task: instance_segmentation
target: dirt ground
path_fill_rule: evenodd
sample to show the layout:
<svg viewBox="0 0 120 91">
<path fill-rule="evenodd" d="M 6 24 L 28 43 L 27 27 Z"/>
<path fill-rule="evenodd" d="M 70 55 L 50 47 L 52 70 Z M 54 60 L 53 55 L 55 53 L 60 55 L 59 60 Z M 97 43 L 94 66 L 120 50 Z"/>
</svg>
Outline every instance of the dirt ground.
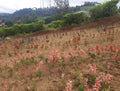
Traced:
<svg viewBox="0 0 120 91">
<path fill-rule="evenodd" d="M 109 22 L 107 19 L 103 21 L 95 22 L 91 24 L 80 27 L 75 27 L 68 29 L 63 30 L 65 31 L 60 32 L 56 32 L 40 34 L 36 34 L 31 36 L 24 36 L 17 38 L 8 38 L 2 41 L 0 41 L 0 91 L 65 91 L 66 84 L 70 79 L 72 82 L 72 90 L 68 90 L 71 91 L 86 91 L 84 90 L 80 90 L 78 86 L 79 82 L 84 84 L 85 78 L 90 74 L 91 74 L 89 67 L 90 64 L 95 64 L 97 68 L 97 77 L 102 72 L 111 74 L 113 76 L 112 77 L 109 83 L 109 87 L 108 88 L 104 90 L 99 90 L 102 91 L 120 91 L 120 38 L 119 40 L 120 32 L 120 21 L 119 23 L 120 18 L 116 17 L 115 19 L 109 19 Z M 100 54 L 97 54 L 96 47 L 97 46 L 99 46 L 100 50 L 99 49 Z M 89 55 L 89 49 L 92 49 L 90 50 L 96 54 L 94 55 Z"/>
</svg>

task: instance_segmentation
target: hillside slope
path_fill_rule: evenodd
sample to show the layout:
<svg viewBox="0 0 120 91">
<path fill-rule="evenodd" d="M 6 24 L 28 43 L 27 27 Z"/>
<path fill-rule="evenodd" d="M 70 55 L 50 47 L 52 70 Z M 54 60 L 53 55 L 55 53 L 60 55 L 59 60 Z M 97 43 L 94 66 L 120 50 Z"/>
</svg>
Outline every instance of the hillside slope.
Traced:
<svg viewBox="0 0 120 91">
<path fill-rule="evenodd" d="M 24 37 L 22 38 L 27 37 L 28 37 L 40 35 L 51 33 L 59 32 L 70 31 L 81 30 L 81 31 L 85 29 L 93 28 L 97 27 L 95 28 L 106 28 L 110 26 L 113 27 L 115 27 L 115 25 L 119 25 L 120 23 L 120 16 L 112 16 L 114 17 L 109 17 L 108 19 L 108 17 L 98 21 L 88 23 L 88 24 L 79 25 L 75 27 L 71 27 L 67 28 L 69 27 L 57 30 L 52 30 L 54 31 L 50 30 L 47 30 L 38 32 L 30 35 L 24 36 L 18 36 L 20 37 Z"/>
<path fill-rule="evenodd" d="M 103 21 L 95 22 L 87 25 L 69 28 L 59 31 L 50 32 L 45 32 L 32 35 L 28 36 L 23 36 L 20 38 L 7 39 L 0 42 L 0 91 L 68 91 L 67 88 L 70 91 L 91 91 L 89 90 L 96 91 L 119 91 L 120 89 L 120 42 L 119 38 L 120 34 L 120 24 L 118 20 L 120 18 L 115 17 L 114 19 L 110 18 Z M 104 31 L 103 27 L 98 27 L 102 25 L 110 25 Z"/>
</svg>

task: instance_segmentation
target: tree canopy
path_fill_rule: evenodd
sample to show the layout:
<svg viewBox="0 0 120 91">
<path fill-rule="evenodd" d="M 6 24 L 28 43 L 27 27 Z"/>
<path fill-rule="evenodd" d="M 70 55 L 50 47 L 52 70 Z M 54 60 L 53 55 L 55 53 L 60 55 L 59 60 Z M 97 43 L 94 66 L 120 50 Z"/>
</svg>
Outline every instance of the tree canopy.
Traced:
<svg viewBox="0 0 120 91">
<path fill-rule="evenodd" d="M 57 8 L 56 9 L 56 16 L 55 14 L 56 18 L 60 19 L 61 18 L 62 18 L 63 15 L 67 13 L 68 13 L 69 9 L 69 0 L 54 0 L 55 3 Z"/>
<path fill-rule="evenodd" d="M 108 1 L 102 4 L 95 6 L 91 8 L 90 9 L 89 11 L 91 16 L 93 20 L 96 20 L 101 18 L 113 16 L 117 14 L 118 14 L 118 9 L 117 5 L 120 0 L 111 0 L 109 1 Z"/>
</svg>

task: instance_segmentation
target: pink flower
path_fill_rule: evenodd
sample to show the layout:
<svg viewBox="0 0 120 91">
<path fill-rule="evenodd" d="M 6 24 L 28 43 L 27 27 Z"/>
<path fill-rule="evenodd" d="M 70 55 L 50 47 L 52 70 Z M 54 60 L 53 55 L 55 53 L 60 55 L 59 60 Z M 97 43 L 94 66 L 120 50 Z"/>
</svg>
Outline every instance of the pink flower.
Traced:
<svg viewBox="0 0 120 91">
<path fill-rule="evenodd" d="M 75 57 L 79 54 L 77 52 L 72 49 L 70 51 L 71 56 Z"/>
<path fill-rule="evenodd" d="M 101 80 L 97 80 L 94 86 L 93 85 L 93 89 L 96 91 L 100 91 L 99 90 L 101 86 Z"/>
<path fill-rule="evenodd" d="M 35 71 L 36 72 L 40 69 L 41 69 L 43 65 L 43 61 L 40 61 L 38 65 L 36 66 Z"/>
<path fill-rule="evenodd" d="M 95 52 L 96 51 L 92 48 L 90 48 L 88 49 L 89 53 L 94 54 Z"/>
<path fill-rule="evenodd" d="M 15 87 L 12 87 L 11 91 L 14 91 Z"/>
<path fill-rule="evenodd" d="M 49 53 L 48 57 L 49 61 L 54 61 L 54 59 L 56 59 L 60 60 L 61 58 L 61 57 L 60 53 L 56 50 L 57 51 L 51 52 Z"/>
<path fill-rule="evenodd" d="M 118 53 L 120 53 L 120 47 L 118 50 Z"/>
<path fill-rule="evenodd" d="M 95 64 L 90 64 L 90 69 L 93 74 L 96 74 L 97 69 Z"/>
<path fill-rule="evenodd" d="M 40 52 L 39 50 L 37 53 L 37 56 L 41 56 L 42 54 L 41 50 Z"/>
<path fill-rule="evenodd" d="M 70 55 L 66 53 L 65 55 L 64 53 L 64 57 L 65 61 L 69 61 L 71 57 Z"/>
<path fill-rule="evenodd" d="M 7 91 L 8 87 L 6 84 L 3 89 L 3 91 Z"/>
<path fill-rule="evenodd" d="M 51 62 L 52 60 L 53 62 L 54 58 L 53 52 L 50 52 L 48 56 L 48 58 Z"/>
<path fill-rule="evenodd" d="M 61 58 L 61 57 L 60 53 L 56 50 L 54 53 L 54 57 L 60 60 Z"/>
<path fill-rule="evenodd" d="M 104 82 L 109 83 L 109 82 L 111 79 L 112 75 L 108 74 L 107 74 L 102 77 L 102 78 Z"/>
<path fill-rule="evenodd" d="M 88 87 L 85 91 L 92 91 L 92 89 Z"/>
<path fill-rule="evenodd" d="M 105 53 L 105 50 L 102 48 L 100 48 L 100 53 L 103 54 Z"/>
<path fill-rule="evenodd" d="M 84 50 L 80 49 L 79 52 L 80 56 L 85 57 L 87 57 L 88 56 Z"/>
<path fill-rule="evenodd" d="M 68 81 L 67 83 L 64 91 L 72 91 L 72 81 Z"/>
</svg>

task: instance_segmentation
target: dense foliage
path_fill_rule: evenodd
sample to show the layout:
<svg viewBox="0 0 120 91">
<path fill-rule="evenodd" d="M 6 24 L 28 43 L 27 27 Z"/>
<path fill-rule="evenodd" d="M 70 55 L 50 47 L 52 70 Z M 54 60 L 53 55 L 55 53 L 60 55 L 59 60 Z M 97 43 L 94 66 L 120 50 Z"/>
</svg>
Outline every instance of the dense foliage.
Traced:
<svg viewBox="0 0 120 91">
<path fill-rule="evenodd" d="M 10 26 L 15 23 L 25 23 L 23 24 L 27 23 L 31 23 L 36 21 L 40 18 L 44 18 L 45 19 L 45 23 L 49 23 L 55 20 L 60 16 L 61 16 L 59 12 L 60 12 L 58 8 L 56 7 L 52 7 L 48 8 L 25 8 L 17 11 L 12 14 L 5 14 L 1 13 L 0 15 L 0 19 L 4 20 L 2 21 L 6 23 L 6 25 Z M 86 3 L 81 6 L 69 7 L 69 12 L 73 12 L 71 13 L 82 11 L 86 11 L 89 7 L 94 6 L 98 3 L 96 2 L 84 2 Z M 58 17 L 54 17 L 58 15 L 59 15 Z"/>
<path fill-rule="evenodd" d="M 55 20 L 57 21 L 52 21 L 51 26 L 55 28 L 62 28 L 64 25 L 64 21 L 62 20 Z"/>
<path fill-rule="evenodd" d="M 4 37 L 19 34 L 21 34 L 34 32 L 45 29 L 44 28 L 44 25 L 45 27 L 47 26 L 47 30 L 49 28 L 60 28 L 72 26 L 77 25 L 79 25 L 90 22 L 92 20 L 97 20 L 101 19 L 105 17 L 109 17 L 112 16 L 117 15 L 120 10 L 120 9 L 118 9 L 117 5 L 119 1 L 120 0 L 111 0 L 101 4 L 100 4 L 96 2 L 85 2 L 84 5 L 80 6 L 73 7 L 69 7 L 70 12 L 69 13 L 66 11 L 68 8 L 69 4 L 67 3 L 68 7 L 64 6 L 67 4 L 62 3 L 63 6 L 59 6 L 59 4 L 58 3 L 57 7 L 45 8 L 41 8 L 37 9 L 37 8 L 32 9 L 30 8 L 26 9 L 22 9 L 13 13 L 14 14 L 1 14 L 0 17 L 3 20 L 1 21 L 6 23 L 5 24 L 9 27 L 0 28 L 0 37 Z M 62 10 L 62 15 L 61 17 L 60 10 Z M 91 8 L 89 10 L 88 12 L 88 7 L 91 7 Z M 65 8 L 66 8 L 65 13 L 63 13 Z M 45 22 L 41 21 L 42 18 Z M 80 10 L 83 9 L 84 11 Z M 55 11 L 58 10 L 58 12 Z M 60 19 L 59 17 L 60 14 Z M 46 25 L 43 24 L 48 24 Z M 57 1 L 59 0 L 55 0 Z M 67 0 L 65 1 L 67 2 Z M 92 7 L 90 6 L 94 6 Z M 57 19 L 56 17 L 57 15 Z M 99 5 L 96 5 L 97 4 Z"/>
<path fill-rule="evenodd" d="M 74 7 L 70 7 L 70 11 L 71 10 L 75 12 L 80 11 L 88 11 L 88 7 L 89 8 L 98 4 L 101 4 L 97 2 L 85 2 L 83 5 Z"/>
<path fill-rule="evenodd" d="M 72 26 L 80 24 L 79 25 L 86 23 L 88 23 L 90 20 L 90 16 L 85 12 L 78 12 L 80 13 L 76 13 L 66 14 L 64 15 L 61 20 L 58 20 L 52 21 L 52 24 L 51 22 L 49 26 L 51 27 L 51 26 L 55 28 L 60 28 Z"/>
<path fill-rule="evenodd" d="M 120 6 L 119 8 L 119 14 L 120 12 Z"/>
<path fill-rule="evenodd" d="M 4 21 L 2 22 L 8 23 L 6 22 L 17 23 L 22 23 L 26 24 L 27 23 L 31 23 L 37 21 L 39 18 L 44 17 L 50 16 L 54 15 L 55 9 L 55 7 L 50 7 L 52 8 L 37 8 L 31 9 L 33 8 L 28 8 L 22 9 L 17 11 L 12 14 L 6 14 L 2 15 L 4 14 L 0 15 L 0 18 Z"/>
<path fill-rule="evenodd" d="M 117 5 L 119 1 L 120 0 L 111 0 L 109 1 L 108 1 L 104 3 L 93 7 L 89 10 L 90 12 L 91 17 L 93 20 L 97 20 L 105 17 L 115 16 L 114 15 L 118 14 L 118 10 Z"/>
<path fill-rule="evenodd" d="M 65 26 L 70 26 L 84 23 L 89 21 L 90 19 L 89 15 L 83 12 L 79 12 L 81 13 L 68 14 L 64 15 L 63 19 L 64 21 Z"/>
<path fill-rule="evenodd" d="M 37 23 L 25 24 L 15 24 L 11 27 L 8 27 L 0 28 L 0 37 L 12 36 L 15 35 L 20 34 L 31 33 L 41 30 L 45 29 L 44 28 L 43 23 L 44 25 L 44 21 L 40 20 L 42 21 L 35 22 Z"/>
</svg>

